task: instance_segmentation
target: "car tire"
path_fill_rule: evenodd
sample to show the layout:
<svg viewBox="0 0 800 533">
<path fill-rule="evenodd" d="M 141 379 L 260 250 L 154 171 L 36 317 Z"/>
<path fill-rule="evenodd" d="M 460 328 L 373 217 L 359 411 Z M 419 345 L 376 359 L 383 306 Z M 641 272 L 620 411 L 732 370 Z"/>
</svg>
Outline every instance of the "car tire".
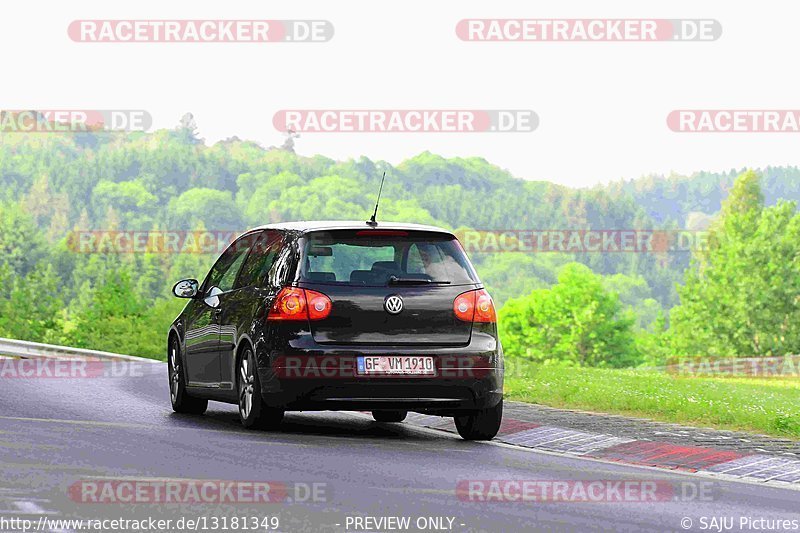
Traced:
<svg viewBox="0 0 800 533">
<path fill-rule="evenodd" d="M 458 432 L 461 437 L 466 440 L 491 440 L 497 435 L 502 421 L 503 403 L 502 399 L 497 405 L 489 408 L 476 410 L 464 415 L 454 417 L 455 424 Z"/>
<path fill-rule="evenodd" d="M 255 358 L 251 348 L 246 348 L 239 359 L 237 365 L 237 383 L 239 414 L 242 425 L 249 429 L 278 429 L 285 415 L 283 409 L 269 408 L 262 399 L 260 385 Z"/>
<path fill-rule="evenodd" d="M 183 370 L 183 361 L 178 341 L 175 337 L 170 342 L 169 346 L 168 361 L 168 367 L 170 390 L 170 397 L 173 410 L 178 413 L 187 414 L 202 414 L 207 410 L 208 400 L 191 397 L 188 393 L 186 386 L 185 374 Z"/>
<path fill-rule="evenodd" d="M 404 421 L 407 416 L 408 412 L 404 410 L 376 410 L 372 412 L 373 418 L 378 422 L 392 423 L 396 423 Z"/>
</svg>

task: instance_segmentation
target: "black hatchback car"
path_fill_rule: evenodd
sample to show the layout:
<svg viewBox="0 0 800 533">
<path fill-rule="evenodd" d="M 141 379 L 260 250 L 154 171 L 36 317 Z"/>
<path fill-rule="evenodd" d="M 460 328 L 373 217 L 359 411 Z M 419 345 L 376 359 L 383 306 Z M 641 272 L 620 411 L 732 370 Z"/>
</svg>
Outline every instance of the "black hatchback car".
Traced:
<svg viewBox="0 0 800 533">
<path fill-rule="evenodd" d="M 174 295 L 190 300 L 168 331 L 168 360 L 171 400 L 175 412 L 204 413 L 209 400 L 237 403 L 244 427 L 278 427 L 286 410 L 370 410 L 378 422 L 403 422 L 408 411 L 454 417 L 459 434 L 467 440 L 489 440 L 497 434 L 502 418 L 503 360 L 492 299 L 482 285 L 458 240 L 451 232 L 434 227 L 413 224 L 346 222 L 299 222 L 263 226 L 244 233 L 223 252 L 201 284 L 195 279 L 180 280 L 173 288 Z"/>
</svg>

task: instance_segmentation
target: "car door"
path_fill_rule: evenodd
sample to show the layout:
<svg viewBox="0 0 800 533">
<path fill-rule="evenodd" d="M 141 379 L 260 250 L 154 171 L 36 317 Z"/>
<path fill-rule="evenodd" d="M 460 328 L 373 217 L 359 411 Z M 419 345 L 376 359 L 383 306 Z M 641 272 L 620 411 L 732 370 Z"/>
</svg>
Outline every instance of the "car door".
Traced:
<svg viewBox="0 0 800 533">
<path fill-rule="evenodd" d="M 269 296 L 270 291 L 277 291 L 267 280 L 269 273 L 276 261 L 283 241 L 283 235 L 278 230 L 265 230 L 257 235 L 232 288 L 220 295 L 220 342 L 221 380 L 223 388 L 234 389 L 235 357 L 238 343 L 244 334 L 248 333 L 259 306 L 265 297 Z"/>
<path fill-rule="evenodd" d="M 220 308 L 220 296 L 225 292 L 224 288 L 228 282 L 231 287 L 250 247 L 242 246 L 241 238 L 226 249 L 209 272 L 200 290 L 202 297 L 192 300 L 187 309 L 185 342 L 186 366 L 189 387 L 219 388 L 221 379 L 219 350 L 220 334 L 219 324 Z"/>
</svg>

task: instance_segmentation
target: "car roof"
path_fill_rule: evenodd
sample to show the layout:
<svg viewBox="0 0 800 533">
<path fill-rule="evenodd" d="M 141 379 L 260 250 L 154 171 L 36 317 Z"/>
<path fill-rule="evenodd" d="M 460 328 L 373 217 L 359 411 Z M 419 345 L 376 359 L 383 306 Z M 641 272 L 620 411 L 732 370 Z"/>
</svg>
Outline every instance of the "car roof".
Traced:
<svg viewBox="0 0 800 533">
<path fill-rule="evenodd" d="M 291 231 L 306 233 L 314 231 L 337 230 L 400 230 L 432 232 L 453 235 L 451 231 L 434 226 L 410 223 L 388 222 L 378 222 L 374 228 L 370 226 L 364 221 L 296 221 L 292 222 L 284 222 L 265 225 L 251 229 L 247 233 L 254 231 L 268 229 Z"/>
</svg>

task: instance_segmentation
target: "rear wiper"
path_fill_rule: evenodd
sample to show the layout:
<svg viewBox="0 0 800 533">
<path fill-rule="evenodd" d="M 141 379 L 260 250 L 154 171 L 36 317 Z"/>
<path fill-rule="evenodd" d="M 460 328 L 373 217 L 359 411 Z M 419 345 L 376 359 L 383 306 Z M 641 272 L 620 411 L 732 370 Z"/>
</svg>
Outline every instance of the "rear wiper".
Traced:
<svg viewBox="0 0 800 533">
<path fill-rule="evenodd" d="M 411 277 L 400 277 L 393 275 L 388 280 L 390 285 L 396 285 L 400 284 L 409 285 L 419 284 L 417 285 L 440 284 L 450 284 L 452 281 L 442 280 L 437 280 L 435 281 L 427 278 Z"/>
</svg>

